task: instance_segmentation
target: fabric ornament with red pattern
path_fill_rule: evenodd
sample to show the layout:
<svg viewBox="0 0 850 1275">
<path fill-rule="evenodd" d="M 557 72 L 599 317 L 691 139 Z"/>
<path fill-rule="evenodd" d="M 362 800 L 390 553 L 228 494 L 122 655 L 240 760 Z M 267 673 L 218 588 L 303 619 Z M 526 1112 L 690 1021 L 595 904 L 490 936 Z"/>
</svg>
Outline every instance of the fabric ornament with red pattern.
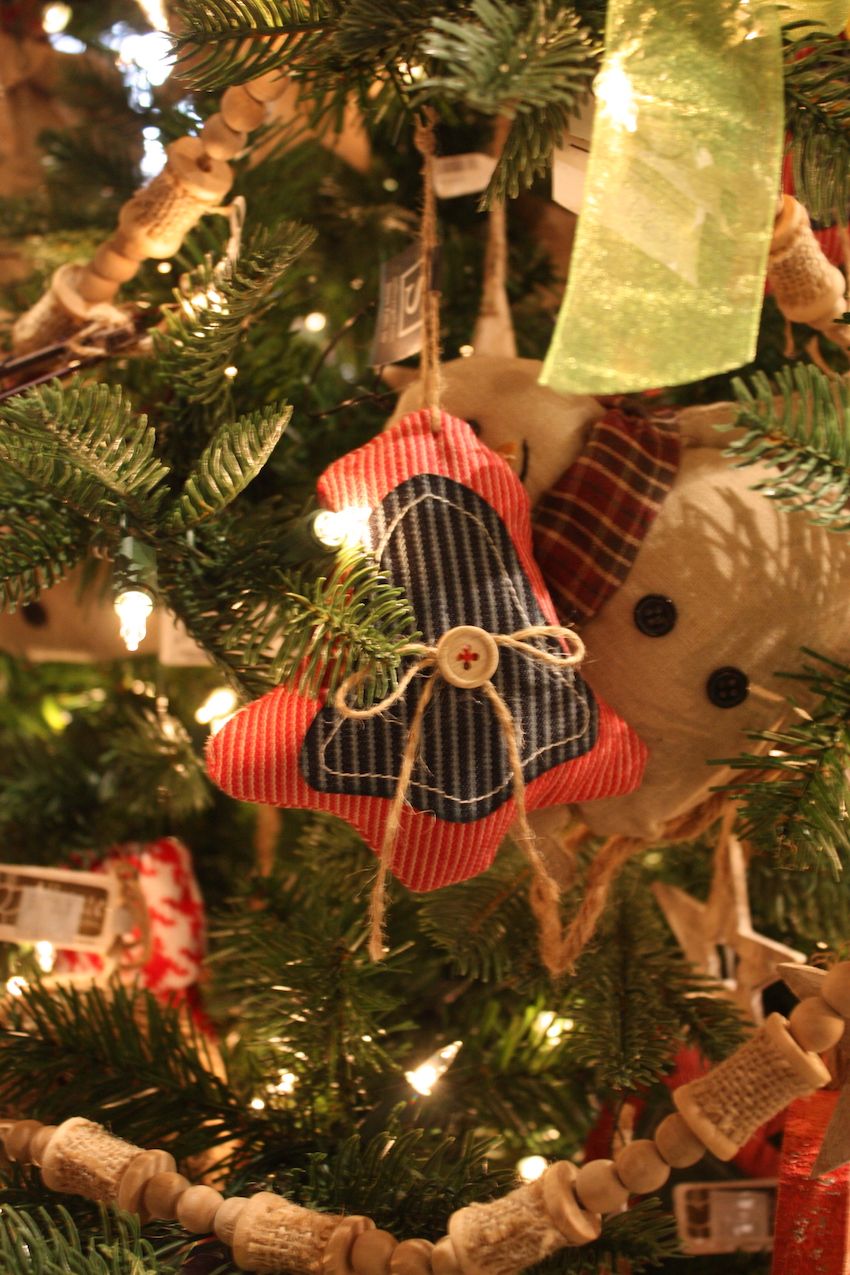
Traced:
<svg viewBox="0 0 850 1275">
<path fill-rule="evenodd" d="M 529 502 L 521 483 L 504 460 L 482 443 L 466 422 L 443 413 L 435 430 L 429 411 L 411 413 L 369 443 L 331 465 L 317 484 L 320 504 L 332 511 L 355 510 L 361 516 L 362 539 L 388 581 L 404 590 L 423 640 L 410 646 L 394 693 L 368 710 L 352 707 L 352 687 L 344 684 L 334 697 L 308 697 L 282 686 L 242 710 L 209 742 L 208 770 L 215 783 L 240 800 L 327 811 L 349 821 L 381 859 L 380 884 L 387 869 L 413 891 L 428 891 L 467 879 L 487 869 L 510 827 L 536 868 L 532 900 L 542 930 L 553 940 L 552 895 L 558 893 L 533 842 L 525 813 L 544 807 L 627 793 L 640 783 L 647 752 L 637 735 L 593 691 L 577 668 L 584 650 L 576 634 L 560 625 L 532 553 Z"/>
</svg>

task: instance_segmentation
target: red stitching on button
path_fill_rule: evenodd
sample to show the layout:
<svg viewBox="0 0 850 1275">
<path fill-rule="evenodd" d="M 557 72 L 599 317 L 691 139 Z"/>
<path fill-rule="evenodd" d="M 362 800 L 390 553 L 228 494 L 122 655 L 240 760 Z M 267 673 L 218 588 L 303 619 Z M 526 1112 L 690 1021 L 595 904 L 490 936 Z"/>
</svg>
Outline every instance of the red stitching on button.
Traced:
<svg viewBox="0 0 850 1275">
<path fill-rule="evenodd" d="M 472 650 L 468 644 L 455 657 L 458 661 L 462 661 L 465 670 L 469 670 L 472 663 L 476 661 L 480 658 L 479 653 Z"/>
</svg>

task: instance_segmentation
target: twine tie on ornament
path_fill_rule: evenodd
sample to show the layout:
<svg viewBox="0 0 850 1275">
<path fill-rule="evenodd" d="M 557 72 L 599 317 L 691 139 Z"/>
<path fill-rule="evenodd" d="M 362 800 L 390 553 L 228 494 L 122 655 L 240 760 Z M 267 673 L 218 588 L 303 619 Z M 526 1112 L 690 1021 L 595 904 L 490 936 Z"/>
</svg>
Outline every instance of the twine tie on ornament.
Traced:
<svg viewBox="0 0 850 1275">
<path fill-rule="evenodd" d="M 432 431 L 437 435 L 440 431 L 440 349 L 439 292 L 434 286 L 435 258 L 438 244 L 437 231 L 436 196 L 434 184 L 435 125 L 436 115 L 432 108 L 426 108 L 424 122 L 417 120 L 414 137 L 416 147 L 422 157 L 423 201 L 420 235 L 420 260 L 423 295 L 423 341 L 421 359 L 424 405 L 430 414 Z"/>
<path fill-rule="evenodd" d="M 459 689 L 480 689 L 488 698 L 501 729 L 507 751 L 517 816 L 515 838 L 532 867 L 531 906 L 539 925 L 541 957 L 553 973 L 560 972 L 560 953 L 563 945 L 559 907 L 559 889 L 547 868 L 528 820 L 520 743 L 511 709 L 491 679 L 499 664 L 499 647 L 513 649 L 562 671 L 574 668 L 584 659 L 585 646 L 574 631 L 561 625 L 534 625 L 508 634 L 490 634 L 474 626 L 460 626 L 447 630 L 434 646 L 414 642 L 403 647 L 401 655 L 418 656 L 389 695 L 371 707 L 358 709 L 348 704 L 348 696 L 364 679 L 365 673 L 355 673 L 345 679 L 336 692 L 334 704 L 341 716 L 362 721 L 377 717 L 399 701 L 414 678 L 423 673 L 430 673 L 415 707 L 379 854 L 379 864 L 371 895 L 369 953 L 373 960 L 381 959 L 384 949 L 384 919 L 386 907 L 386 882 L 400 828 L 401 815 L 421 743 L 423 719 L 440 678 Z M 533 644 L 534 638 L 564 638 L 570 653 L 561 656 Z M 462 663 L 462 675 L 451 661 Z M 470 637 L 478 649 L 469 646 Z"/>
</svg>

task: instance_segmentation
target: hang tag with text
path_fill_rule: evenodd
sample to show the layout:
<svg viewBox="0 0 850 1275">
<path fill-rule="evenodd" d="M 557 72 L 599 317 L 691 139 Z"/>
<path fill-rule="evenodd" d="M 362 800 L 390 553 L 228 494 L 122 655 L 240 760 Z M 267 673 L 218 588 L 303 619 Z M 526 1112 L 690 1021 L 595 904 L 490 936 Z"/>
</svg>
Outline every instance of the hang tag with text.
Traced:
<svg viewBox="0 0 850 1275">
<path fill-rule="evenodd" d="M 577 214 L 581 211 L 584 198 L 584 185 L 590 149 L 595 105 L 591 99 L 580 111 L 578 115 L 570 118 L 569 127 L 561 146 L 554 149 L 552 160 L 552 180 L 551 197 L 554 202 Z"/>
<path fill-rule="evenodd" d="M 0 941 L 18 943 L 51 942 L 54 946 L 95 953 L 107 953 L 127 920 L 120 898 L 120 883 L 112 874 L 0 864 Z"/>
<path fill-rule="evenodd" d="M 497 160 L 493 157 L 479 152 L 473 152 L 436 157 L 434 161 L 434 189 L 437 196 L 443 199 L 453 198 L 481 192 L 487 188 L 497 164 Z"/>
<path fill-rule="evenodd" d="M 397 362 L 416 353 L 422 348 L 423 332 L 423 300 L 426 286 L 422 276 L 421 250 L 417 242 L 381 265 L 378 314 L 370 361 L 374 367 Z M 437 262 L 435 253 L 434 269 L 436 273 Z"/>
<path fill-rule="evenodd" d="M 168 667 L 204 667 L 211 663 L 211 659 L 189 634 L 182 622 L 169 611 L 162 609 L 159 613 L 159 659 L 161 664 Z"/>
</svg>

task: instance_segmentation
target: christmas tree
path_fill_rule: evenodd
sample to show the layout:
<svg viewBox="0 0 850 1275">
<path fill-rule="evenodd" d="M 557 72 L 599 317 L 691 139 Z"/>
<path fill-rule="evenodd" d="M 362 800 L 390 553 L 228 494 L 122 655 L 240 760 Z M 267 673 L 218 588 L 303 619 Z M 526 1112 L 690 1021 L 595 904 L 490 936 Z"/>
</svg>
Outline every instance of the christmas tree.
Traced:
<svg viewBox="0 0 850 1275">
<path fill-rule="evenodd" d="M 234 1272 L 477 1275 L 481 1272 L 795 1271 L 803 1250 L 819 1272 L 850 1271 L 843 1110 L 850 859 L 850 412 L 845 277 L 850 199 L 850 5 L 813 0 L 777 11 L 738 3 L 514 0 L 181 0 L 0 6 L 3 337 L 0 371 L 0 732 L 0 1134 L 1 1271 Z"/>
</svg>

